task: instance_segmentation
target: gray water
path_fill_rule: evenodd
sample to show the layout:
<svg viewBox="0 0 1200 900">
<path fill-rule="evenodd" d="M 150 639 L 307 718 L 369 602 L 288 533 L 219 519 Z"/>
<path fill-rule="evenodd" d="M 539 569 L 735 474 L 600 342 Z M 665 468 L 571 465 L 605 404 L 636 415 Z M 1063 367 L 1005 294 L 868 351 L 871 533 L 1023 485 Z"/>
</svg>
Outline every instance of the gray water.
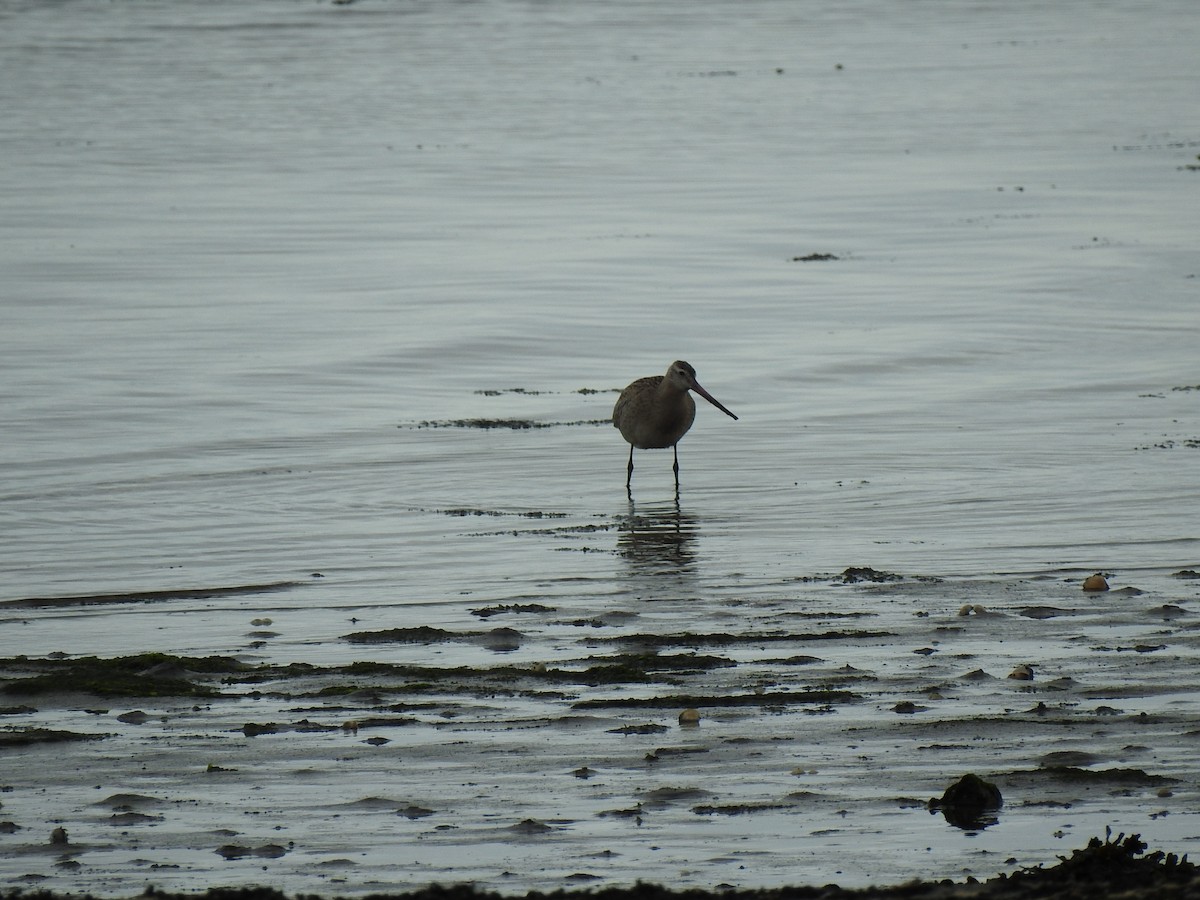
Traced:
<svg viewBox="0 0 1200 900">
<path fill-rule="evenodd" d="M 1086 604 L 1095 640 L 1113 645 L 1142 636 L 1141 609 L 1198 600 L 1195 583 L 1173 575 L 1200 563 L 1200 337 L 1197 76 L 1200 11 L 1192 2 L 1019 4 L 755 3 L 305 2 L 79 3 L 0 4 L 0 531 L 0 600 L 24 600 L 293 583 L 292 589 L 210 599 L 0 608 L 0 656 L 244 653 L 250 619 L 269 613 L 280 634 L 247 659 L 332 665 L 364 658 L 483 666 L 495 655 L 472 644 L 361 648 L 340 639 L 354 628 L 478 626 L 470 611 L 489 604 L 542 603 L 573 619 L 619 612 L 636 632 L 771 627 L 796 610 L 861 610 L 905 636 L 890 644 L 838 649 L 829 665 L 909 662 L 914 612 L 945 623 L 964 602 Z M 681 448 L 678 496 L 666 451 L 638 453 L 631 497 L 625 493 L 626 446 L 606 421 L 621 386 L 686 358 L 738 422 L 704 404 Z M 805 866 L 762 865 L 739 885 L 957 874 L 975 849 L 940 821 L 907 813 L 870 864 L 830 866 L 818 837 Z M 1001 678 L 1012 662 L 1057 658 L 1056 674 L 1080 678 L 1096 645 L 1074 633 L 1041 638 L 1022 624 L 1019 634 L 982 634 L 976 651 Z M 889 599 L 814 588 L 849 565 L 942 581 Z M 992 829 L 996 860 L 1054 861 L 1053 824 Z M 514 889 L 559 883 L 530 858 L 437 871 Z M 523 664 L 579 655 L 578 631 L 544 621 L 505 662 Z M 1189 682 L 1198 651 L 1182 634 L 1146 682 L 1176 685 L 1175 709 L 1197 713 Z M 820 827 L 774 813 L 766 825 L 730 818 L 730 838 L 773 848 Z M 1149 820 L 1136 798 L 1125 811 L 1162 847 L 1187 850 L 1196 808 Z M 1079 596 L 1078 579 L 1097 570 L 1146 593 L 1114 612 Z M 256 877 L 214 857 L 187 876 L 213 884 Z M 879 761 L 846 750 L 843 786 L 879 771 Z M 628 854 L 614 881 L 655 874 L 650 851 Z M 0 866 L 13 878 L 28 865 L 2 838 Z M 683 826 L 655 835 L 656 847 L 688 847 Z M 887 784 L 867 805 L 930 787 Z M 691 858 L 685 884 L 720 881 Z M 1152 690 L 1128 714 L 1161 707 Z M 1164 767 L 1192 779 L 1184 754 Z M 500 419 L 546 427 L 479 427 Z M 45 822 L 65 814 L 40 800 Z"/>
</svg>

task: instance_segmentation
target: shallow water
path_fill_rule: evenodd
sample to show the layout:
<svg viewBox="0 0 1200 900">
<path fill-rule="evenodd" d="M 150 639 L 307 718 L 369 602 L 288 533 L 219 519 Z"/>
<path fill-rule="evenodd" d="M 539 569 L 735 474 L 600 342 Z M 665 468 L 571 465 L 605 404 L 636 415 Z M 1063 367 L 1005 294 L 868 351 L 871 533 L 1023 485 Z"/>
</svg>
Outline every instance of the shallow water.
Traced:
<svg viewBox="0 0 1200 900">
<path fill-rule="evenodd" d="M 561 699 L 444 700 L 452 720 L 431 713 L 378 749 L 339 733 L 274 740 L 229 733 L 244 721 L 296 720 L 287 701 L 227 700 L 200 711 L 168 703 L 158 731 L 98 724 L 76 697 L 9 720 L 114 734 L 62 756 L 74 767 L 45 778 L 46 747 L 5 751 L 3 815 L 24 830 L 0 837 L 2 878 L 109 892 L 147 881 L 171 888 L 258 880 L 306 891 L 334 882 L 318 865 L 350 854 L 341 890 L 460 878 L 510 890 L 561 885 L 574 872 L 692 884 L 895 881 L 1045 862 L 1111 823 L 1180 853 L 1195 847 L 1195 580 L 1173 574 L 1200 567 L 1199 406 L 1195 96 L 1197 12 L 1191 4 L 1062 4 L 1035 12 L 972 4 L 622 4 L 253 3 L 9 4 L 0 11 L 1 305 L 0 600 L 106 596 L 119 602 L 0 606 L 0 655 L 240 654 L 250 661 L 338 666 L 362 659 L 443 666 L 535 665 L 620 652 L 619 636 L 783 632 L 788 641 L 685 648 L 736 662 L 683 680 L 709 696 L 848 683 L 863 699 L 819 716 L 803 705 L 703 709 L 699 731 L 678 732 L 674 710 L 604 709 L 594 721 L 570 710 L 580 700 L 660 695 L 663 687 L 569 686 Z M 972 837 L 895 798 L 934 796 L 966 770 L 998 776 L 1035 766 L 1045 750 L 1083 744 L 1110 767 L 1183 779 L 1171 798 L 1119 788 L 1048 813 L 1015 775 L 999 823 Z M 606 420 L 620 386 L 686 358 L 739 422 L 704 405 L 681 448 L 678 496 L 665 452 L 638 452 L 631 498 L 623 488 L 626 447 Z M 521 646 L 500 654 L 473 640 L 357 646 L 346 633 L 424 625 L 465 633 L 515 627 Z M 169 815 L 118 840 L 87 804 L 129 790 L 173 804 Z M 705 788 L 726 804 L 767 804 L 747 814 L 697 814 L 695 798 L 666 802 L 639 826 L 609 814 L 666 788 Z M 438 808 L 440 819 L 365 812 L 349 849 L 327 808 L 373 796 Z M 230 838 L 194 839 L 211 824 L 262 844 L 281 826 L 296 846 L 280 860 L 226 861 L 212 852 Z M 253 786 L 197 780 L 210 752 L 271 761 Z M 74 872 L 33 851 L 57 821 L 90 849 Z M 868 587 L 833 583 L 848 565 L 901 573 L 905 581 Z M 1096 570 L 1145 593 L 1082 594 L 1078 580 Z M 641 761 L 650 749 L 694 743 L 708 750 L 656 768 Z M 537 603 L 554 611 L 480 618 L 472 609 Z M 669 734 L 616 737 L 606 728 L 652 720 Z M 170 591 L 284 584 L 280 589 L 188 597 Z M 515 838 L 505 829 L 528 817 L 558 830 Z M 1040 620 L 1021 611 L 1039 605 L 1078 613 Z M 1033 683 L 1004 678 L 1020 662 L 1035 664 Z M 1062 718 L 1017 714 L 1041 700 Z M 600 780 L 569 776 L 582 764 L 610 773 Z M 521 420 L 538 428 L 478 427 L 486 420 Z M 911 715 L 892 712 L 902 699 L 930 707 Z M 969 602 L 993 615 L 958 617 Z"/>
</svg>

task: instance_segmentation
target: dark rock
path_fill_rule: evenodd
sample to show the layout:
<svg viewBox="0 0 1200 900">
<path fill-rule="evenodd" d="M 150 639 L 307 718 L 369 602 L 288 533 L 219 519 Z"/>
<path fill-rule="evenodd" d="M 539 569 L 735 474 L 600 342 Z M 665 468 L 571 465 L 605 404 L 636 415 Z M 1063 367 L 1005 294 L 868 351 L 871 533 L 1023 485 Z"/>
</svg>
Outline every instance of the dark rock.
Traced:
<svg viewBox="0 0 1200 900">
<path fill-rule="evenodd" d="M 1003 804 L 1002 794 L 996 786 L 974 774 L 967 774 L 945 791 L 941 799 L 931 799 L 928 804 L 930 812 L 942 812 L 948 823 L 965 830 L 975 830 L 985 828 L 997 821 L 995 813 Z"/>
<path fill-rule="evenodd" d="M 553 828 L 543 822 L 532 819 L 526 819 L 512 826 L 509 830 L 518 834 L 527 835 L 537 835 L 544 834 L 553 830 Z"/>
<path fill-rule="evenodd" d="M 514 629 L 506 627 L 499 627 L 481 636 L 480 642 L 485 648 L 494 652 L 512 652 L 520 647 L 523 637 L 522 633 Z"/>
</svg>

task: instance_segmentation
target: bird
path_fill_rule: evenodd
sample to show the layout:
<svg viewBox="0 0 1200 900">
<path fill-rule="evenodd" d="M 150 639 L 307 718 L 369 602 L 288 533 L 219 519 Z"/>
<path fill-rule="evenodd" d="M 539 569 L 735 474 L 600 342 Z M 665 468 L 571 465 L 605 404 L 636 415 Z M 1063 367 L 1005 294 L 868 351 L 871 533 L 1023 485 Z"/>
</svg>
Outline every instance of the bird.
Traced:
<svg viewBox="0 0 1200 900">
<path fill-rule="evenodd" d="M 677 487 L 679 471 L 677 444 L 692 426 L 696 412 L 696 404 L 688 391 L 695 391 L 734 420 L 739 419 L 703 388 L 696 379 L 695 368 L 685 361 L 677 360 L 671 364 L 664 375 L 644 377 L 634 381 L 621 392 L 614 407 L 612 419 L 614 425 L 631 447 L 627 469 L 627 488 L 631 485 L 634 449 L 663 449 L 671 446 L 674 452 L 673 468 Z"/>
</svg>

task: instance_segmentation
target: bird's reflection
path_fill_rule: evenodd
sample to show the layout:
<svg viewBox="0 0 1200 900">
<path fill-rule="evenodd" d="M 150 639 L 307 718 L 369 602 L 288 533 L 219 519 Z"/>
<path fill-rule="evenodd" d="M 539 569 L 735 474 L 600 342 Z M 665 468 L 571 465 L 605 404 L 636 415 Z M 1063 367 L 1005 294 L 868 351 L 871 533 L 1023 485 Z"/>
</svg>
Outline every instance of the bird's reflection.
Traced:
<svg viewBox="0 0 1200 900">
<path fill-rule="evenodd" d="M 633 573 L 643 575 L 683 574 L 691 571 L 695 563 L 694 543 L 699 531 L 695 519 L 682 511 L 678 494 L 672 500 L 653 504 L 636 504 L 630 499 L 627 513 L 618 518 L 617 553 L 632 566 Z"/>
</svg>

